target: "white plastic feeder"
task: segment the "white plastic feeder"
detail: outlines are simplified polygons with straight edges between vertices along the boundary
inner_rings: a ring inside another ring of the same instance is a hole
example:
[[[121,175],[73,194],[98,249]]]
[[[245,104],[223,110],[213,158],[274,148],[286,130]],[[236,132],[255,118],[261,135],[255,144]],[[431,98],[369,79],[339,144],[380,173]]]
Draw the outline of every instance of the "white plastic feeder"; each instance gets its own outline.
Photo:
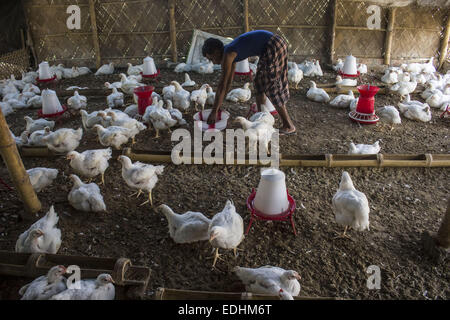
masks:
[[[245,59],[236,63],[235,72],[236,74],[241,75],[246,75],[250,73],[250,71],[248,59]]]
[[[222,130],[226,128],[227,126],[227,122],[230,115],[227,111],[224,111],[220,110],[217,118],[215,119],[218,120],[215,124],[209,125],[207,122],[207,120],[212,111],[212,109],[206,109],[204,110],[196,113],[193,117],[194,120],[196,125],[201,126],[202,131],[205,131],[211,129]]]
[[[42,114],[45,115],[57,114],[63,111],[63,109],[57,96],[55,92],[55,91],[48,89],[44,89],[42,92]]]
[[[278,113],[273,105],[269,99],[269,98],[266,97],[266,101],[264,105],[261,106],[261,110],[263,111],[267,111],[273,115],[279,114]]]
[[[45,80],[52,79],[53,77],[53,75],[50,69],[49,65],[47,61],[44,61],[39,64],[39,79],[41,80]]]
[[[258,211],[267,215],[278,215],[289,210],[289,204],[285,179],[285,174],[281,171],[272,167],[271,169],[267,169],[261,172],[261,179],[259,183],[255,197],[254,204],[255,207]]]
[[[357,76],[358,74],[356,59],[354,56],[350,55],[351,56],[347,56],[345,60],[343,69],[343,73],[348,76]]]
[[[147,57],[143,59],[143,75],[146,76],[151,76],[157,74],[157,71],[153,58],[147,56]]]

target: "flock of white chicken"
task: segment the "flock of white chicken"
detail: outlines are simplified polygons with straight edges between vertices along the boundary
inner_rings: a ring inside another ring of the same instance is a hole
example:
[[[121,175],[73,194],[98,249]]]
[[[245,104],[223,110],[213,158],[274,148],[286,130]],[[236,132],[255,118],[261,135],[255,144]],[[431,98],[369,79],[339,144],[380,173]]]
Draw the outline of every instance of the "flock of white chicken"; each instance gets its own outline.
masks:
[[[195,110],[214,104],[215,94],[210,85],[204,84],[197,90],[189,91],[185,89],[196,85],[186,72],[184,84],[174,81],[162,89],[162,96],[154,93],[152,105],[148,106],[143,116],[138,116],[137,101],[122,111],[116,108],[124,107],[124,94],[133,94],[133,90],[140,86],[142,66],[128,65],[127,75],[120,73],[120,81],[104,85],[113,91],[106,98],[107,109],[87,113],[87,99],[76,91],[66,102],[71,112],[80,114],[82,127],[77,129],[63,128],[53,131],[56,122],[43,119],[35,119],[25,116],[25,129],[19,137],[14,137],[18,145],[47,146],[50,150],[65,154],[73,173],[69,177],[73,185],[68,195],[68,202],[77,210],[91,212],[108,211],[98,184],[90,181],[100,175],[102,184],[112,155],[112,147],[118,149],[148,127],[152,126],[159,138],[159,131],[186,124],[183,116],[193,104]],[[165,215],[168,222],[169,235],[177,243],[189,243],[208,240],[215,251],[213,267],[220,257],[218,249],[233,249],[235,256],[238,245],[244,240],[243,220],[231,200],[227,201],[223,210],[217,213],[209,220],[203,213],[190,211],[178,215],[167,204],[160,205],[157,210]],[[45,275],[20,289],[21,299],[114,299],[114,282],[109,274],[101,274],[98,279],[81,280],[82,291],[67,288],[64,280],[65,266],[55,266]],[[249,292],[279,295],[281,299],[292,299],[300,293],[299,274],[295,271],[268,266],[255,269],[235,267],[234,271],[246,286]],[[338,191],[331,200],[336,222],[345,226],[344,237],[348,227],[361,231],[369,229],[369,207],[367,197],[355,188],[348,173],[344,171]],[[52,205],[47,214],[19,236],[15,248],[17,252],[40,252],[57,253],[61,245],[61,232],[57,226],[59,218]],[[40,108],[42,104],[39,87],[35,86],[37,73],[31,72],[22,75],[22,80],[11,78],[0,82],[0,93],[4,99],[0,105],[5,116],[20,108]],[[144,192],[148,193],[148,200],[140,205],[149,203],[153,206],[152,191],[165,167],[135,162],[122,154],[118,159],[122,166],[122,177],[129,187],[136,190],[137,196]],[[420,101],[410,101],[410,92],[403,94],[404,83],[417,81],[410,78],[413,66],[404,65],[397,69],[389,68],[383,78],[389,77],[391,82],[397,75],[396,90],[406,98],[399,104],[400,111],[410,119],[421,119]],[[275,120],[269,112],[265,110],[254,114],[248,119],[241,117],[234,119],[246,131],[251,129],[260,143],[267,151]],[[431,74],[427,81],[428,89],[421,95],[431,107],[442,107],[439,103],[448,99],[450,75],[433,77],[429,64],[422,64],[419,75]],[[306,95],[308,99],[341,108],[356,108],[357,99],[351,90],[348,95],[338,95],[333,101],[324,90],[319,88],[311,80],[311,86]],[[289,62],[288,79],[297,87],[303,77],[323,76],[319,60],[300,63]],[[52,183],[57,177],[58,169],[36,167],[27,170],[34,189],[39,192]],[[109,148],[76,152],[83,135],[83,130],[95,130],[100,144]],[[225,98],[234,103],[250,101],[251,97],[250,83],[246,83],[243,88],[232,89]],[[71,78],[90,72],[87,68],[65,68],[60,65],[50,67],[58,78]],[[212,73],[215,67],[209,61],[193,65],[180,64],[175,68],[176,72],[194,71],[201,73]],[[380,151],[379,140],[372,145],[350,143],[348,154],[374,154]],[[398,112],[393,106],[386,106],[377,110],[380,117],[392,123],[400,123]],[[100,67],[94,75],[114,73],[114,64],[110,63]],[[360,73],[368,72],[364,65],[358,65]],[[349,84],[338,77],[338,84],[345,85]],[[342,63],[335,66],[336,70],[342,69]],[[81,179],[90,179],[86,184]]]

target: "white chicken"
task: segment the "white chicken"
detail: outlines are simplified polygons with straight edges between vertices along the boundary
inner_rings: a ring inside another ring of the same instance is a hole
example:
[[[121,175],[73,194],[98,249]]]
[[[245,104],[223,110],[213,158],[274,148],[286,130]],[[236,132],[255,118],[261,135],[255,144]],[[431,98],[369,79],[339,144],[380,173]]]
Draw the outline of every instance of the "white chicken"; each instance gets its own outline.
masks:
[[[199,212],[188,211],[183,214],[176,214],[169,206],[162,204],[157,209],[157,211],[164,214],[168,222],[169,232],[172,239],[177,243],[190,243],[209,239],[209,235],[208,231],[211,220]]]
[[[246,268],[237,266],[233,268],[233,271],[246,287],[246,291],[257,294],[278,295],[280,288],[292,296],[298,296],[300,292],[301,288],[299,281],[302,277],[295,270],[287,270],[277,267],[268,265],[258,268]]]
[[[345,78],[344,80],[339,74],[336,78],[336,80],[335,85],[339,87],[342,86],[356,86],[357,84],[357,80],[355,79]]]
[[[22,233],[19,237],[16,243],[15,250],[16,252],[31,253],[45,252],[46,253],[56,254],[61,246],[61,231],[55,226],[58,222],[59,218],[52,205],[46,215],[30,226],[29,229]]]
[[[122,84],[123,83],[119,81],[117,82],[112,82],[114,83],[106,82],[105,81],[104,86],[109,89],[113,89],[114,88],[118,89],[121,88]]]
[[[25,84],[22,92],[31,92],[35,94],[35,95],[39,95],[41,92],[41,90],[35,85],[31,83],[26,83],[28,84]]]
[[[423,106],[417,105],[416,104],[410,105],[405,105],[401,103],[398,104],[399,110],[406,118],[407,118],[411,120],[415,120],[423,122],[427,122],[431,121],[432,115],[431,110],[429,105],[425,103]]]
[[[174,72],[179,73],[183,72],[187,72],[191,71],[191,65],[189,64],[184,63],[180,63],[175,67]]]
[[[249,139],[249,151],[252,150],[257,151],[257,144],[259,143],[260,148],[263,147],[267,155],[269,151],[269,143],[272,138],[272,134],[275,133],[275,128],[267,122],[261,121],[257,121],[253,122],[242,117],[236,117],[235,122],[239,123],[244,130],[245,134]]]
[[[133,79],[127,78],[127,77],[124,73],[120,73],[121,81],[121,90],[125,93],[129,94],[133,94],[134,90],[137,87],[142,86],[144,85],[140,83]]]
[[[98,115],[99,111],[93,111],[92,113],[88,113],[88,112],[82,109],[80,112],[82,122],[84,130],[92,128],[95,124],[100,124],[102,120],[102,119],[103,118]]]
[[[172,81],[171,84],[175,87],[175,91],[173,94],[173,106],[178,109],[182,111],[187,112],[187,110],[190,106],[190,94],[187,90],[183,89],[179,83],[175,81]]]
[[[380,118],[388,123],[393,124],[401,124],[401,119],[399,111],[393,106],[383,106],[385,107],[378,108],[376,113]]]
[[[437,92],[429,96],[426,100],[426,102],[430,107],[437,108],[441,109],[443,112],[445,108],[444,108],[449,102],[450,104],[450,95],[446,95],[440,91]]]
[[[0,102],[0,108],[2,112],[5,117],[14,112],[14,110],[8,102]]]
[[[295,85],[295,89],[298,89],[298,85],[303,78],[303,72],[298,66],[296,63],[294,63],[292,68],[288,70],[288,81],[294,84]]]
[[[112,89],[112,93],[107,96],[107,99],[106,97],[108,107],[113,108],[120,107],[124,105],[124,94],[116,90],[118,89],[113,87]]]
[[[338,62],[334,65],[333,66],[333,70],[337,72],[342,71],[344,66],[344,64],[343,60],[339,58],[337,61]]]
[[[390,87],[390,90],[398,93],[402,97],[403,97],[414,92],[417,86],[417,82],[413,81],[409,82],[399,81],[399,82],[395,84]]]
[[[31,134],[30,135],[28,131],[24,131],[21,136],[21,139],[23,136],[25,132],[26,134],[26,144],[30,146],[47,146],[46,142],[42,141],[42,138],[47,135],[51,133],[50,129],[51,128],[47,127],[43,129],[45,130],[40,130],[36,131]]]
[[[251,96],[250,83],[248,83],[248,82],[244,84],[243,88],[237,88],[230,91],[228,93],[226,96],[226,100],[234,102],[245,102],[249,100],[250,100]]]
[[[398,82],[398,72],[392,71],[391,72],[388,68],[385,72],[385,74],[381,77],[381,81],[387,84],[394,84]]]
[[[368,72],[367,65],[365,64],[358,64],[357,69],[358,72],[359,70],[360,74],[366,74]]]
[[[359,97],[354,99],[350,102],[350,106],[349,107],[351,111],[355,111],[357,107],[359,101]]]
[[[105,184],[104,179],[104,173],[109,166],[108,160],[112,157],[112,149],[107,147],[107,149],[87,150],[81,153],[75,152],[77,151],[72,151],[67,154],[66,159],[70,160],[70,165],[78,175],[91,179],[100,174],[101,174],[101,179],[103,184]]]
[[[106,75],[113,74],[114,70],[114,64],[112,61],[111,63],[102,65],[95,73],[96,76],[101,75]]]
[[[317,87],[314,81],[310,81],[311,85],[306,95],[308,99],[317,102],[328,102],[330,101],[330,97],[329,96],[325,91],[324,89],[318,88]]]
[[[332,208],[335,215],[335,220],[338,224],[346,226],[343,235],[338,237],[348,237],[346,234],[347,228],[350,227],[358,231],[363,231],[366,229],[370,230],[369,227],[369,214],[370,210],[368,200],[365,194],[355,189],[355,188],[348,172],[344,171],[340,182],[339,188],[333,197],[332,202]]]
[[[45,119],[40,118],[40,119],[33,120],[30,116],[25,116],[24,119],[26,122],[26,129],[24,129],[30,133],[32,133],[36,131],[45,129],[45,127],[50,127],[48,128],[53,129],[55,125],[55,121],[49,121]]]
[[[137,120],[132,118],[120,117],[117,113],[112,111],[108,111],[106,115],[110,117],[111,117],[111,126],[117,126],[125,128],[130,129],[130,136],[132,139],[132,144],[136,143],[135,142],[135,136],[140,132],[148,128],[144,125],[144,124]]]
[[[162,174],[165,167],[161,165],[155,166],[149,164],[145,164],[138,162],[132,163],[129,157],[123,156],[118,156],[118,160],[122,165],[122,176],[128,186],[135,189],[138,189],[137,198],[141,194],[143,190],[148,192],[148,200],[141,204],[141,206],[149,202],[152,207],[153,205],[152,194],[152,190],[155,186],[158,180],[158,175]]]
[[[207,89],[207,96],[206,105],[211,105],[211,107],[214,103],[215,99],[215,95],[216,95],[211,86],[210,85]]]
[[[339,108],[348,108],[353,100],[355,99],[354,95],[352,90],[349,90],[347,95],[343,94],[341,94],[337,96],[331,101],[330,100],[330,105]]]
[[[237,213],[234,204],[229,200],[227,200],[224,209],[220,212],[214,215],[211,221],[208,232],[209,234],[209,240],[212,246],[216,248],[214,257],[213,266],[214,267],[217,260],[220,256],[218,252],[219,248],[226,249],[233,249],[236,258],[236,254],[237,246],[241,243],[244,238],[244,226],[242,217]]]
[[[27,107],[36,108],[42,108],[42,96],[37,95],[33,97],[29,99],[28,98],[27,104],[26,102]]]
[[[114,300],[115,296],[115,292],[114,281],[110,274],[101,274],[95,279],[80,280],[77,284],[76,282],[73,287],[69,289],[69,288],[57,294],[50,298],[50,300]],[[79,289],[75,286],[79,284]]]
[[[171,85],[163,87],[162,92],[164,100],[172,100],[175,92],[175,87],[174,85]]]
[[[174,109],[172,105],[172,101],[171,100],[167,100],[165,101],[166,105],[166,108],[169,112],[172,118],[172,119],[176,120],[178,125],[184,125],[188,123],[183,119],[183,115],[178,109]]]
[[[22,297],[21,300],[48,300],[53,296],[67,289],[66,283],[66,279],[64,276],[66,272],[66,268],[61,265],[52,267],[46,274],[35,279],[31,282],[20,288],[19,293]]]
[[[143,73],[143,69],[142,67],[138,65],[134,66],[130,63],[127,63],[128,68],[127,69],[127,74],[130,75],[140,75],[142,71]]]
[[[67,128],[62,128],[48,134],[42,137],[41,141],[47,144],[47,147],[51,150],[58,153],[66,153],[74,150],[78,147],[83,134],[83,130],[84,129],[80,128],[76,130]]]
[[[207,84],[203,84],[198,90],[193,90],[190,95],[190,101],[194,103],[194,107],[196,111],[198,111],[197,106],[198,105],[202,106],[201,107],[202,112],[203,111],[208,97],[207,88],[211,87]]]
[[[196,84],[196,82],[190,79],[189,75],[187,74],[189,73],[185,73],[185,79],[184,83],[181,84],[182,87],[188,87],[195,86]]]
[[[106,211],[106,206],[100,191],[100,188],[94,183],[85,184],[81,180],[77,175],[72,174],[69,176],[73,183],[73,186],[71,190],[68,195],[68,201],[75,209],[86,212],[101,212]]]
[[[69,110],[77,111],[81,109],[85,109],[87,105],[87,99],[85,96],[81,95],[79,95],[78,91],[75,91],[73,96],[69,98],[68,97],[67,103]]]
[[[139,114],[138,105],[136,104],[131,104],[124,109],[124,113],[128,115],[131,118],[136,118]]]
[[[11,130],[9,130],[11,135],[15,142],[17,146],[17,147],[21,147],[25,145],[27,145],[28,141],[28,132],[26,131],[22,132],[20,136],[18,137],[17,138]]]
[[[429,61],[426,63],[422,64],[422,71],[423,73],[427,73],[432,74],[436,72],[436,69],[433,64],[434,57],[431,57]]]
[[[93,128],[97,131],[97,136],[98,134],[99,141],[102,145],[107,147],[112,146],[116,149],[119,150],[122,145],[127,143],[131,136],[131,130],[127,128],[116,126],[110,126],[106,128],[99,124],[95,124]]]
[[[356,144],[350,141],[348,154],[376,154],[380,152],[380,148],[379,141],[377,141],[373,144]]]
[[[257,112],[252,115],[249,119],[249,121],[254,122],[263,122],[271,126],[273,126],[275,123],[275,119],[271,113],[266,111],[260,111],[262,112]]]
[[[28,169],[27,172],[28,175],[32,186],[35,191],[38,192],[42,191],[45,187],[51,185],[56,178],[58,174],[58,170],[56,169],[47,168],[41,167],[35,167],[37,168]]]
[[[249,67],[253,75],[256,75],[257,71],[257,67],[259,62],[259,57],[258,55],[253,63],[249,62]]]

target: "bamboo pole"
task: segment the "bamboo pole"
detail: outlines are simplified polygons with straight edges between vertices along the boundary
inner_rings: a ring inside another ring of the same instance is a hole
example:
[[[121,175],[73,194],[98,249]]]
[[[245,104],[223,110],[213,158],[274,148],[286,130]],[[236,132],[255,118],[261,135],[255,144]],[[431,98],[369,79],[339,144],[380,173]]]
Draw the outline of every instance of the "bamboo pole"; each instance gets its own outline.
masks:
[[[159,287],[155,294],[155,300],[277,300],[281,299],[277,296],[264,294],[253,294],[249,292],[217,292],[203,291],[189,290],[175,289],[163,288]],[[293,298],[296,300],[341,300],[340,298],[330,297],[315,297],[297,296]]]
[[[330,48],[330,64],[334,64],[335,46],[336,29],[337,21],[337,1],[339,0],[333,0],[332,5],[332,13],[331,11],[332,17],[331,35]]]
[[[176,30],[175,9],[175,0],[170,0],[169,3],[169,10],[170,30],[171,50],[172,54],[172,58],[173,62],[177,63],[177,51],[176,34]]]
[[[249,22],[249,5],[248,0],[243,0],[244,2],[244,32],[248,32],[250,31]]]
[[[436,238],[438,245],[442,247],[447,249],[450,248],[450,197],[448,200],[447,209],[446,213],[443,219],[440,227],[436,236]]]
[[[28,175],[21,160],[14,140],[11,135],[5,118],[0,108],[0,152],[15,187],[25,207],[26,214],[22,214],[22,218],[32,220],[34,219],[34,214],[41,210],[41,204],[32,186]]]
[[[442,67],[447,57],[448,48],[448,44],[450,40],[450,14],[448,14],[447,18],[447,22],[445,28],[444,35],[441,44],[438,69],[439,71]]]
[[[95,1],[97,0],[89,0],[89,9],[91,22],[92,30],[92,35],[95,53],[96,59],[96,68],[99,68],[101,65],[101,59],[99,42],[98,37],[98,33],[96,20],[95,7]]]
[[[392,7],[394,8],[389,8],[388,24],[387,28],[385,41],[384,64],[386,65],[390,65],[391,61],[391,57],[392,43],[394,31],[396,12],[397,7]]]

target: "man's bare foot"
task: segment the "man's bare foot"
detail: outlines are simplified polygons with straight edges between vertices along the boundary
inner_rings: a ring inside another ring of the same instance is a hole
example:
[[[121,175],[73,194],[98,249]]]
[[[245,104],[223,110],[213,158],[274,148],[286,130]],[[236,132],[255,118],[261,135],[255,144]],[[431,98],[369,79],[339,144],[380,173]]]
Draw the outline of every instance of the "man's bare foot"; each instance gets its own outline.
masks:
[[[279,134],[282,135],[291,135],[296,133],[296,128],[294,127],[283,127],[279,129]]]

